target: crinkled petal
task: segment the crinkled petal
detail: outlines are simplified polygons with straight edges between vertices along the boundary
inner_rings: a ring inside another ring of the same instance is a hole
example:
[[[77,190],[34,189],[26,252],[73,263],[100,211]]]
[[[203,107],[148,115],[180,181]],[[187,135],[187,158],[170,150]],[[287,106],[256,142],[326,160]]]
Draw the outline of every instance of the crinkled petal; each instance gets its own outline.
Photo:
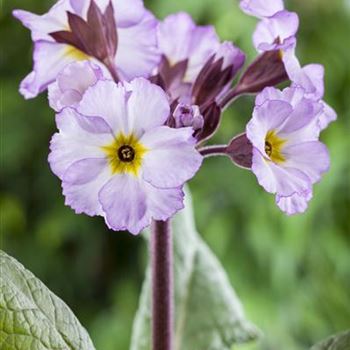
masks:
[[[300,130],[306,127],[307,125],[312,124],[316,126],[319,113],[322,109],[322,105],[319,103],[309,99],[304,98],[299,101],[299,103],[295,105],[292,112],[284,123],[277,131],[279,135],[283,138],[283,135],[287,135]],[[315,135],[319,134],[318,133],[317,126],[315,129]]]
[[[146,182],[144,182],[143,185],[147,193],[147,197],[148,209],[153,219],[158,220],[164,221],[172,217],[175,213],[184,208],[183,198],[184,200],[184,194],[181,188],[160,189],[153,186]]]
[[[284,101],[280,101],[272,100],[270,101],[266,101],[263,105],[255,107],[252,118],[248,124],[246,128],[247,136],[250,141],[257,148],[264,154],[266,134],[270,131],[279,129],[281,127],[293,110],[291,105]]]
[[[46,89],[48,85],[55,81],[56,77],[66,65],[76,60],[76,58],[72,52],[72,48],[67,45],[41,41],[35,42],[34,55],[34,70],[21,82],[20,91],[24,97],[28,99],[36,97],[38,94]]]
[[[144,180],[159,188],[170,188],[182,186],[187,181],[195,175],[199,168],[202,162],[202,157],[195,148],[195,140],[192,135],[193,133],[193,128],[185,128],[175,129],[164,126],[147,131],[140,141],[149,151],[145,154],[142,167]]]
[[[334,109],[328,105],[328,104],[323,101],[321,101],[323,108],[319,116],[318,117],[318,124],[320,128],[321,131],[325,129],[329,124],[337,119],[337,115]]]
[[[115,60],[119,73],[123,79],[128,80],[139,77],[149,77],[159,62],[160,60],[160,55],[157,49],[156,33],[157,21],[151,13],[147,12],[141,21],[135,25],[123,28],[118,28],[118,48],[116,58]]]
[[[83,185],[88,183],[95,179],[108,165],[108,160],[104,157],[99,158],[91,158],[83,159],[73,163],[65,172],[63,176],[63,182],[68,183],[74,185]]]
[[[55,82],[49,86],[48,91],[49,102],[51,107],[57,112],[61,111],[64,107],[75,106],[79,103],[83,95],[88,88],[96,83],[99,79],[103,79],[103,70],[89,61],[82,61],[80,62],[74,62],[65,67],[62,72],[59,73]]]
[[[258,25],[253,35],[253,41],[255,46],[258,51],[281,50],[285,50],[290,47],[294,47],[295,38],[298,28],[299,24],[299,20],[297,14],[292,12],[284,11],[280,11],[271,17],[262,19]]]
[[[165,220],[172,216],[179,210],[183,208],[183,194],[182,190],[177,188],[169,189],[158,189],[136,177],[125,174],[120,174],[114,176],[101,190],[99,194],[99,199],[105,214],[105,218],[108,226],[114,230],[127,230],[134,234],[138,234],[141,230],[150,225],[152,218],[158,220]]]
[[[154,84],[151,84],[148,80],[141,78],[133,80],[130,84],[126,84],[126,89],[132,93],[127,103],[128,115],[127,125],[128,124],[127,132],[129,133],[133,132],[138,136],[142,135],[148,130],[165,124],[170,114],[170,108],[168,98],[165,92],[161,88]]]
[[[129,230],[132,234],[137,234],[144,228],[150,224],[151,218],[147,209],[147,195],[140,180],[136,177],[126,174],[118,174],[113,177],[101,190],[99,193],[99,200],[105,213],[105,218],[108,226],[114,230]]]
[[[326,146],[322,143],[317,141],[312,141],[293,145],[284,148],[283,153],[286,159],[284,166],[298,169],[309,177],[312,183],[318,182],[323,174],[329,170],[330,164],[330,160],[329,153]]]
[[[240,6],[241,8],[246,14],[254,16],[259,18],[272,16],[276,13],[283,10],[284,8],[283,0],[268,0],[270,1],[264,0],[241,0],[240,2]]]
[[[63,193],[66,199],[64,203],[74,209],[77,214],[84,213],[90,216],[99,215],[104,217],[104,213],[98,197],[100,191],[103,187],[110,179],[112,175],[110,170],[108,166],[101,167],[103,168],[98,167],[99,173],[96,168],[93,171],[93,176],[90,177],[90,181],[86,182],[82,184],[78,182],[77,183],[65,182],[62,183]],[[73,163],[72,167],[73,169],[74,165]]]
[[[312,197],[312,192],[308,192],[304,194],[294,194],[288,197],[286,197],[276,196],[276,203],[280,209],[288,215],[293,215],[305,212],[307,208],[308,204]]]
[[[126,98],[127,99],[125,88],[120,84],[116,84],[115,82],[106,80],[105,81],[101,80],[87,90],[78,106],[78,111],[85,116],[97,116],[103,118],[110,127],[116,136],[119,132],[127,133],[128,114]]]
[[[103,125],[103,119],[97,117],[89,118],[82,116],[73,109],[69,108],[65,108],[61,113],[57,115],[56,120],[57,125],[60,132],[55,134],[52,139],[50,145],[50,150],[49,161],[52,171],[61,179],[63,179],[64,174],[69,167],[74,163],[83,159],[90,158],[103,158],[105,155],[101,147],[111,144],[114,139],[112,134],[110,133],[107,124]]]
[[[287,168],[280,166],[265,158],[259,150],[253,147],[252,171],[256,176],[260,185],[268,192],[277,194],[281,196],[289,196],[295,193],[302,193],[310,189],[311,189],[311,181],[304,173],[297,169],[293,168]]]

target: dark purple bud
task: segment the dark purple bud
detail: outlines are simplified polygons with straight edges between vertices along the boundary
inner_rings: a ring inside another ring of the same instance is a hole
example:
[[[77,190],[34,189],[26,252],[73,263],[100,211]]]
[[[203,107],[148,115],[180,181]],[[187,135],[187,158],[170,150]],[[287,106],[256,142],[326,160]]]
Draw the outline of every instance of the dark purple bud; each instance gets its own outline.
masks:
[[[111,1],[103,15],[101,11],[94,0],[91,0],[87,16],[87,21],[73,13],[67,12],[69,26],[70,30],[50,33],[51,37],[55,39],[56,42],[63,43],[73,46],[83,52],[87,55],[95,58],[105,64],[115,78],[117,79],[117,74],[112,64],[117,50],[118,41],[117,28],[114,15],[114,10]]]
[[[246,169],[250,169],[252,165],[252,155],[253,147],[251,143],[248,139],[245,133],[235,137],[226,148],[225,152],[231,159],[235,164]]]
[[[170,65],[168,60],[163,54],[161,61],[159,65],[159,73],[156,75],[159,76],[158,81],[162,83],[165,90],[168,91],[174,86],[180,85],[184,78],[188,65],[188,59],[179,62],[174,65]]]
[[[117,51],[118,44],[118,40],[117,25],[115,19],[114,8],[112,3],[110,0],[109,5],[108,5],[104,14],[104,21],[105,25],[106,37],[110,55],[115,56]]]
[[[231,43],[225,41],[220,47],[216,54],[211,56],[200,72],[195,82],[192,90],[192,94],[194,101],[197,105],[207,104],[210,102],[215,100],[232,81],[240,68],[243,66],[245,60],[245,56],[241,50],[237,48]]]
[[[85,48],[79,39],[79,38],[76,37],[74,33],[67,31],[59,31],[57,32],[51,33],[50,35],[57,43],[61,43],[68,44],[75,47],[81,51],[85,52]]]
[[[194,105],[188,105],[181,103],[179,104],[178,104],[174,111],[173,116],[175,122],[175,126],[176,128],[187,127],[191,127],[196,131],[197,131],[203,128],[204,123],[204,119],[200,112],[200,110],[198,106]]]
[[[200,107],[200,111],[204,119],[204,124],[202,130],[201,130],[197,133],[195,135],[198,141],[203,141],[208,139],[214,134],[218,127],[220,123],[221,115],[221,110],[219,106],[214,102],[207,106],[202,106]]]
[[[282,60],[282,55],[281,51],[278,50],[274,51],[268,51],[258,56],[256,60],[247,68],[235,89],[237,95],[245,93],[257,93],[262,91],[266,87],[270,86],[274,86],[278,84],[286,81],[289,79],[287,74],[285,68],[284,64]]]

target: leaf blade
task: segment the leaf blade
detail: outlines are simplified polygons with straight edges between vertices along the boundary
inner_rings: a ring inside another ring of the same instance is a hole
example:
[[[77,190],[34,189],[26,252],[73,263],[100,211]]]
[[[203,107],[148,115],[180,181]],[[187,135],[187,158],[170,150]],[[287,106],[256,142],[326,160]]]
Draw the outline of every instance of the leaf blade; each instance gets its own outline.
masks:
[[[0,288],[1,292],[0,297],[0,347],[4,350],[25,350],[29,349],[34,350],[94,350],[94,347],[86,331],[80,324],[72,312],[64,302],[56,296],[39,280],[29,271],[24,268],[20,263],[0,250]]]

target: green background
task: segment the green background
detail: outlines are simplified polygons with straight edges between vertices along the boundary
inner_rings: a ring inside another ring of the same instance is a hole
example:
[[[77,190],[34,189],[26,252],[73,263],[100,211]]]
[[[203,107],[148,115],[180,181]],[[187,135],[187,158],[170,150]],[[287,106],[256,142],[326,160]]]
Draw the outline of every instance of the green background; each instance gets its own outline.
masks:
[[[273,196],[264,192],[250,172],[237,168],[224,158],[208,159],[190,186],[193,193],[197,224],[200,232],[222,262],[246,309],[247,317],[263,330],[265,337],[257,343],[236,347],[247,350],[302,350],[333,333],[350,327],[350,99],[350,0],[293,0],[288,3],[289,10],[297,11],[301,18],[298,53],[303,64],[318,62],[324,64],[326,69],[326,100],[338,111],[338,121],[330,126],[322,135],[322,140],[329,146],[332,162],[331,170],[315,188],[314,197],[306,214],[295,217],[286,217],[275,206]],[[47,163],[48,145],[51,135],[55,132],[54,113],[49,109],[45,95],[26,102],[17,92],[19,82],[31,69],[31,44],[29,32],[10,16],[13,8],[22,8],[38,13],[46,12],[52,2],[47,0],[4,0],[0,14],[1,74],[1,245],[4,250],[18,259],[68,304],[87,328],[98,350],[128,350],[132,319],[136,310],[147,257],[147,249],[141,237],[134,237],[127,233],[107,231],[102,219],[76,215],[65,206],[58,179],[51,173]],[[247,52],[249,62],[256,56],[250,40],[256,21],[240,12],[237,1],[229,0],[150,0],[145,3],[161,18],[175,11],[186,10],[201,24],[214,24],[222,39],[232,40]],[[244,96],[226,112],[220,129],[214,141],[223,143],[242,131],[252,112],[253,98]]]

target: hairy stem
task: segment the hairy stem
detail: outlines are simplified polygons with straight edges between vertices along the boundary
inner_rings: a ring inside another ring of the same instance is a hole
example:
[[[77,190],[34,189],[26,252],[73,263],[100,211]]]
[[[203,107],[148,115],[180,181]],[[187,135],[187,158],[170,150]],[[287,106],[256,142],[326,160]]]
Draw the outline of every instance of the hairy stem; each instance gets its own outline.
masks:
[[[153,221],[151,233],[151,255],[152,277],[152,336],[153,350],[173,350],[173,314],[174,309],[173,292],[173,251],[171,227],[169,220],[167,221]]]
[[[226,149],[227,151],[227,146],[225,145],[215,145],[213,146],[208,146],[200,148],[199,151],[202,156],[206,158],[208,157],[215,156],[223,155],[227,155]]]

